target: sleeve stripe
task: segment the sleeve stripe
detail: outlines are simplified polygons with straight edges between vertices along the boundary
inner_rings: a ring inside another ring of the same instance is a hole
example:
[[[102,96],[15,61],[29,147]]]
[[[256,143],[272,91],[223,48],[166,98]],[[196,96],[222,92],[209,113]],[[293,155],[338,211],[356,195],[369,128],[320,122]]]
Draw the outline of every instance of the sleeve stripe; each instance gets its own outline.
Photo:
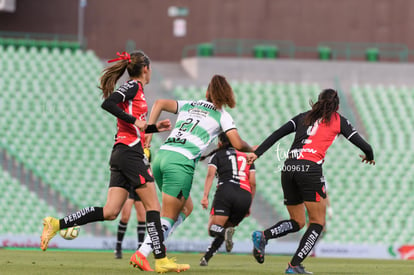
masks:
[[[125,101],[125,94],[117,90],[114,92],[116,92],[122,95],[123,97],[123,101]]]
[[[176,110],[175,114],[177,114],[179,110],[179,104],[177,100],[176,99],[176,103],[177,107],[176,105]]]
[[[232,128],[227,129],[224,133],[226,133],[231,130],[236,129],[238,128],[234,127]]]
[[[357,133],[357,131],[355,131],[351,133],[347,138],[349,140],[353,135]]]
[[[289,121],[292,122],[294,127],[294,130],[296,130],[296,125],[294,121],[292,120]]]
[[[212,166],[216,168],[217,170],[217,166],[215,164],[211,163],[209,163],[208,166]]]

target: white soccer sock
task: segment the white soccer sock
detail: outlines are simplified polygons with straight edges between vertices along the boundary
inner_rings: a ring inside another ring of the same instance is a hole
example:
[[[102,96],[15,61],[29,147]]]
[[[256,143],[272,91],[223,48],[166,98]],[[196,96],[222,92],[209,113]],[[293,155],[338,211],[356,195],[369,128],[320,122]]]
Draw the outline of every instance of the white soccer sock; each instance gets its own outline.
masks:
[[[138,251],[142,253],[147,258],[152,251],[151,242],[151,240],[148,234],[147,234],[144,240],[144,241]]]
[[[172,235],[172,234],[176,229],[178,226],[182,224],[187,217],[186,216],[183,212],[180,212],[180,213],[176,221],[173,225],[170,231],[168,236]]]
[[[152,250],[151,244],[151,240],[148,234],[147,234],[143,243],[139,249],[138,251],[142,253],[145,257],[147,257],[151,254]],[[173,223],[172,225],[173,220],[167,218],[161,217],[161,225],[163,229],[164,241],[166,240],[172,228]]]

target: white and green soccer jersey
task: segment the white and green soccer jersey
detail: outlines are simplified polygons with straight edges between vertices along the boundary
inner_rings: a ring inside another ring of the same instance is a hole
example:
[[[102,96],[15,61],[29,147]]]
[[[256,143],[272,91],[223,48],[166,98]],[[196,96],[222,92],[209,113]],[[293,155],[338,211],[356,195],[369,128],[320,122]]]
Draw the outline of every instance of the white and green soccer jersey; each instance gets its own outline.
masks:
[[[218,109],[210,102],[203,100],[197,101],[177,101],[178,107],[178,117],[174,128],[160,149],[174,151],[178,152],[190,159],[195,159],[199,158],[213,140],[221,133],[236,128],[235,124],[229,113],[222,109]]]

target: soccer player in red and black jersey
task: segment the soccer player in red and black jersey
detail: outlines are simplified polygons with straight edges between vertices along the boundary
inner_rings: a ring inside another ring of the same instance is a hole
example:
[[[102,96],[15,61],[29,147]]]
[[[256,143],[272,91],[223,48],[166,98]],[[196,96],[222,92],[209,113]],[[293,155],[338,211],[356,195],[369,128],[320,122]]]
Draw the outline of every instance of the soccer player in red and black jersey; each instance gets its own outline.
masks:
[[[290,233],[298,231],[305,225],[305,206],[308,212],[310,225],[301,240],[297,249],[286,270],[286,274],[313,274],[304,269],[301,263],[311,251],[322,231],[325,224],[326,202],[325,182],[322,171],[322,166],[326,152],[338,135],[341,134],[352,143],[363,151],[366,155],[360,155],[362,162],[375,165],[372,147],[364,140],[352,126],[349,121],[337,112],[339,105],[338,93],[332,89],[327,89],[320,92],[317,103],[311,103],[312,109],[296,116],[271,134],[253,153],[248,155],[248,160],[250,164],[264,153],[277,141],[290,133],[295,132],[295,137],[281,173],[281,181],[284,194],[284,201],[290,216],[290,220],[284,220],[263,231],[255,231],[252,236],[254,248],[253,255],[260,264],[264,262],[265,245],[269,239],[278,238]]]
[[[208,225],[209,235],[215,238],[200,261],[200,266],[207,266],[209,261],[218,250],[226,239],[226,249],[229,253],[233,246],[232,237],[235,227],[249,214],[251,205],[255,194],[256,186],[254,164],[247,164],[247,154],[234,149],[231,144],[225,133],[219,135],[218,148],[208,155],[212,155],[209,162],[208,171],[205,182],[204,193],[201,203],[203,209],[207,209],[209,204],[208,197],[216,174],[218,178],[217,187],[211,209],[211,214]]]
[[[101,107],[117,117],[117,132],[110,159],[110,167],[111,171],[110,180],[106,203],[104,207],[88,207],[67,216],[59,220],[49,216],[43,220],[44,227],[41,239],[41,249],[46,250],[50,239],[61,229],[103,220],[115,220],[128,197],[129,189],[133,188],[141,199],[146,211],[147,230],[152,242],[155,261],[155,272],[177,272],[189,269],[189,265],[178,264],[166,257],[166,251],[160,219],[160,205],[157,195],[154,180],[150,174],[144,160],[141,132],[152,133],[171,129],[170,120],[164,120],[151,125],[146,124],[146,117],[148,109],[144,92],[144,86],[150,82],[151,74],[150,60],[143,52],[138,51],[130,53],[118,53],[119,57],[107,62],[117,62],[103,70],[100,82],[104,100]],[[126,70],[131,78],[125,83],[115,90],[115,85]],[[146,259],[134,259],[140,263],[139,268],[152,271]]]

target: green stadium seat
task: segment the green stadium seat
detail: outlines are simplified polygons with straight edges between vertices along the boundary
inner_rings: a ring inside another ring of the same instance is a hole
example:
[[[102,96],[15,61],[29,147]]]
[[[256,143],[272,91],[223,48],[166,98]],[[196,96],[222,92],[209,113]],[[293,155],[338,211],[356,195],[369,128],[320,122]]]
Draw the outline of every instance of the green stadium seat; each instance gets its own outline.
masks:
[[[375,62],[379,61],[379,49],[377,48],[368,48],[365,53],[366,59],[367,61],[371,62]]]
[[[197,46],[197,55],[201,57],[209,57],[214,55],[214,48],[213,44],[209,43],[202,43]]]
[[[279,50],[277,46],[271,45],[257,45],[253,47],[253,56],[256,58],[277,58],[279,55]]]
[[[320,46],[317,48],[318,52],[318,56],[320,60],[331,60],[332,58],[332,49],[329,47],[324,46]]]

